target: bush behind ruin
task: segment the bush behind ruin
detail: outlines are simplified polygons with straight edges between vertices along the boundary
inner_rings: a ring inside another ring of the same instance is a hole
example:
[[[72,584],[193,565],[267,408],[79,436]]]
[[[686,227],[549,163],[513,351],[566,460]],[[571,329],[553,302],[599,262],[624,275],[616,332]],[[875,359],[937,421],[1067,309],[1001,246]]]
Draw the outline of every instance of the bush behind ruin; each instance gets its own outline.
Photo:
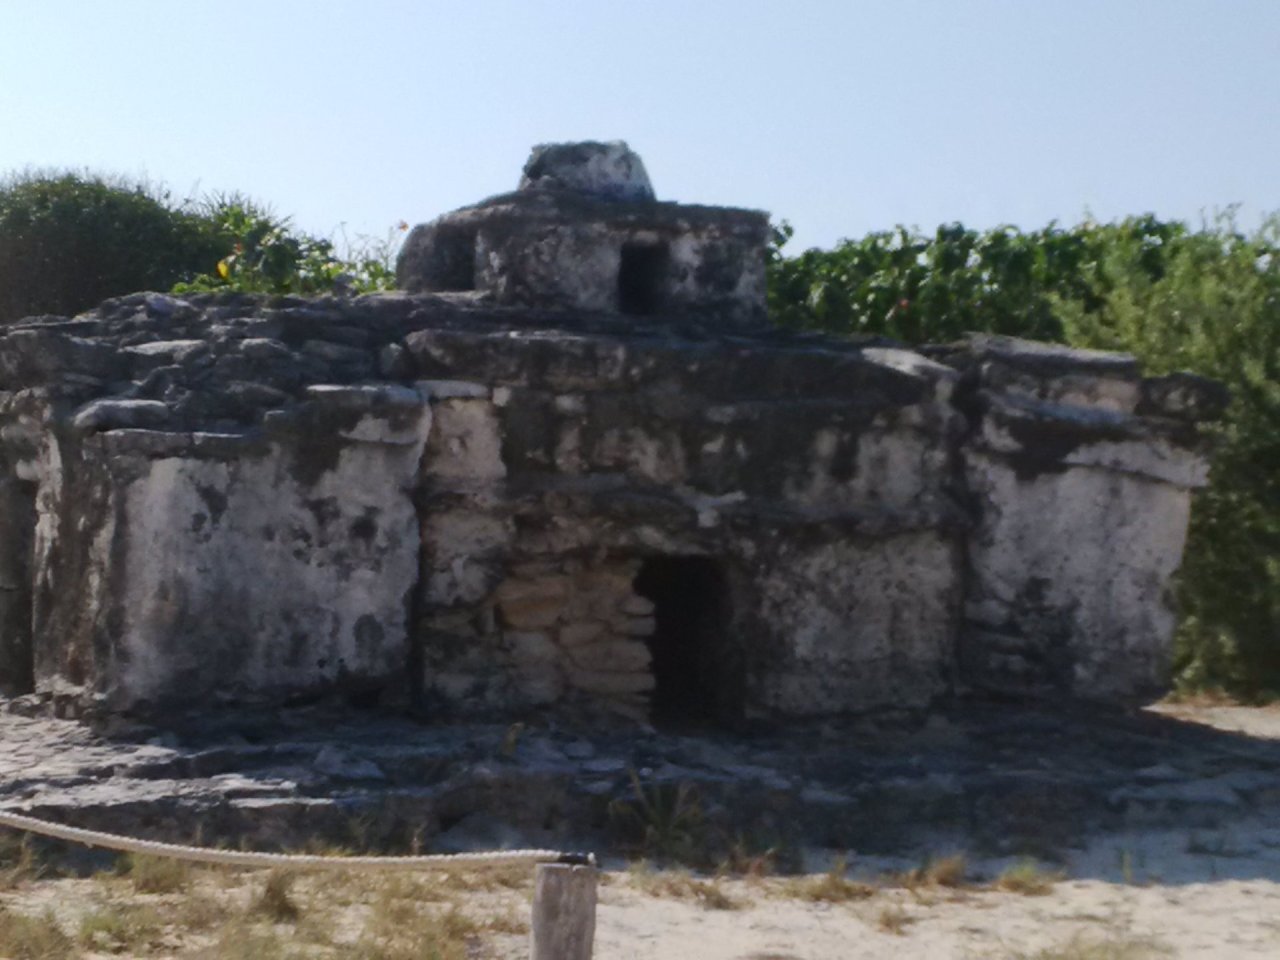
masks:
[[[42,314],[75,315],[108,298],[143,290],[169,290],[173,285],[213,269],[229,245],[226,236],[209,217],[201,215],[190,203],[175,203],[167,190],[142,182],[84,172],[25,171],[0,180],[0,325]]]

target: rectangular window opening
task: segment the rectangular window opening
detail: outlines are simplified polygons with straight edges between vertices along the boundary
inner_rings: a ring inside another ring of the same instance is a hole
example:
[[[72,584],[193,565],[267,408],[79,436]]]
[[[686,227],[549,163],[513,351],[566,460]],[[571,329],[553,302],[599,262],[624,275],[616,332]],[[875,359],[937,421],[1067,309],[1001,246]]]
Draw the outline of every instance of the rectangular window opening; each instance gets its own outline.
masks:
[[[651,315],[657,313],[663,305],[663,293],[668,270],[669,250],[665,243],[629,243],[622,246],[618,278],[618,298],[619,308],[622,313],[636,315]]]

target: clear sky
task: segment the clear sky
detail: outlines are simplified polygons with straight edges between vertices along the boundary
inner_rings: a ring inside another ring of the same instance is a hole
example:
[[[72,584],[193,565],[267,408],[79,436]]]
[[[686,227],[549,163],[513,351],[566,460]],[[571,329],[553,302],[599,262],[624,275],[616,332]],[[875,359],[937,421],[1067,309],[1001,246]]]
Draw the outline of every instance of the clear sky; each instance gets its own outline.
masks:
[[[455,0],[253,0],[0,0],[0,172],[27,167],[85,167],[160,180],[182,197],[194,191],[237,190],[261,199],[311,233],[385,234],[400,219],[414,223],[513,186],[532,143],[573,139],[626,139],[643,157],[660,198],[764,208],[796,226],[795,251],[903,222],[930,229],[941,222],[1029,227],[1146,212],[1198,221],[1202,213],[1239,203],[1250,227],[1264,211],[1280,210],[1280,0],[631,0]]]

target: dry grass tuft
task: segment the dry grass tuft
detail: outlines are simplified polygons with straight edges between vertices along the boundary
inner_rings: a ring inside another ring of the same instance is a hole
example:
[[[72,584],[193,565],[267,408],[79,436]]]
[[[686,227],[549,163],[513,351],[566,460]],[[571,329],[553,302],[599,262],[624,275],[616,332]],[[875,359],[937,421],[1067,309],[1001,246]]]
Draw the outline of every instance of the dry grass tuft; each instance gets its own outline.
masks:
[[[454,906],[444,911],[423,909],[419,904],[383,897],[375,902],[369,922],[350,954],[352,960],[466,960],[481,930],[481,925]]]
[[[190,883],[192,872],[187,863],[169,858],[131,854],[124,861],[125,871],[131,880],[135,892],[149,894],[167,894],[185,891]]]
[[[1021,894],[1027,896],[1042,896],[1051,893],[1056,883],[1062,879],[1062,875],[1055,871],[1048,871],[1034,860],[1024,859],[1005,869],[993,883],[993,888],[1001,891]]]
[[[10,960],[70,960],[78,955],[73,939],[63,931],[50,911],[35,917],[19,914],[0,907],[0,955]]]
[[[695,877],[686,870],[652,870],[644,860],[631,865],[628,871],[632,884],[637,890],[650,896],[692,901],[707,909],[716,910],[735,910],[742,909],[749,905],[747,901],[734,897],[723,889],[721,878],[703,879]]]
[[[870,884],[850,879],[847,875],[847,861],[842,857],[837,859],[829,870],[823,874],[791,878],[783,882],[780,888],[783,895],[813,902],[838,903],[865,900],[874,896],[878,889]]]
[[[901,874],[893,875],[892,880],[901,886],[913,892],[928,889],[946,888],[957,889],[965,886],[968,881],[968,865],[964,854],[956,853],[944,857],[927,859],[921,866]]]
[[[212,930],[226,923],[231,915],[231,911],[225,901],[212,890],[207,888],[203,890],[188,890],[183,897],[172,904],[165,912],[166,919],[182,930],[201,932]],[[216,880],[225,882],[225,878],[219,874]]]
[[[514,935],[527,935],[530,931],[530,924],[527,918],[513,907],[508,907],[504,912],[492,915],[483,921],[483,929],[487,932]]]
[[[1157,960],[1173,955],[1168,947],[1150,938],[1138,938],[1117,934],[1101,939],[1088,937],[1078,934],[1066,943],[1032,952],[1018,952],[1011,955],[1009,960]]]
[[[190,954],[193,960],[302,960],[304,953],[290,949],[285,939],[273,930],[256,928],[241,922],[230,924],[222,930],[215,942],[207,947]]]
[[[80,923],[77,939],[81,946],[96,952],[119,953],[134,953],[153,944],[163,929],[163,923],[157,913],[151,909],[112,904],[95,910],[83,916]]]
[[[877,928],[883,932],[900,936],[905,935],[905,928],[914,921],[902,906],[898,904],[889,904],[882,908],[877,918]]]
[[[297,875],[287,870],[273,869],[267,873],[262,887],[258,892],[251,905],[251,913],[267,918],[274,923],[295,923],[301,915],[301,909],[291,895]]]
[[[38,879],[45,874],[45,866],[40,860],[34,847],[31,835],[6,831],[0,834],[0,889],[13,889],[25,881]]]
[[[924,865],[924,878],[929,885],[948,888],[958,888],[966,885],[968,878],[968,865],[964,855],[958,853],[931,860]]]

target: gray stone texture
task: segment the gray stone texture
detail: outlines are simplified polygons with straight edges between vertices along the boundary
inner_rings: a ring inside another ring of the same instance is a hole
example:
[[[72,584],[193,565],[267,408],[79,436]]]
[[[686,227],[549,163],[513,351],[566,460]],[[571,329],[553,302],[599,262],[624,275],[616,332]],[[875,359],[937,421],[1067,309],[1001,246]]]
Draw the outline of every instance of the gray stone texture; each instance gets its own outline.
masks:
[[[529,160],[519,189],[415,227],[406,240],[397,265],[398,286],[409,291],[464,292],[504,305],[688,318],[701,324],[730,329],[751,329],[765,324],[765,248],[769,234],[767,215],[757,211],[656,202],[639,158],[621,143],[540,145]]]
[[[1221,410],[1221,390],[1192,376],[1143,380],[1133,359],[989,337],[922,351],[752,327],[762,316],[764,215],[583,196],[545,153],[534,186],[419,228],[400,262],[409,293],[319,298],[136,294],[72,319],[39,318],[0,334],[0,684],[8,691],[34,689],[97,709],[146,711],[193,701],[272,701],[337,692],[362,701],[401,700],[432,716],[495,715],[538,709],[737,719],[919,707],[961,689],[1122,701],[1160,688],[1167,672],[1172,625],[1166,587],[1181,558],[1191,493],[1207,475],[1196,422]],[[649,311],[619,313],[618,257],[645,236],[665,247],[671,271]],[[477,292],[449,292],[456,231],[468,235]]]
[[[606,143],[592,142],[545,144],[535,146],[523,170],[519,190],[559,190],[572,192],[598,199],[622,202],[647,202],[656,199],[642,159],[621,140]]]

